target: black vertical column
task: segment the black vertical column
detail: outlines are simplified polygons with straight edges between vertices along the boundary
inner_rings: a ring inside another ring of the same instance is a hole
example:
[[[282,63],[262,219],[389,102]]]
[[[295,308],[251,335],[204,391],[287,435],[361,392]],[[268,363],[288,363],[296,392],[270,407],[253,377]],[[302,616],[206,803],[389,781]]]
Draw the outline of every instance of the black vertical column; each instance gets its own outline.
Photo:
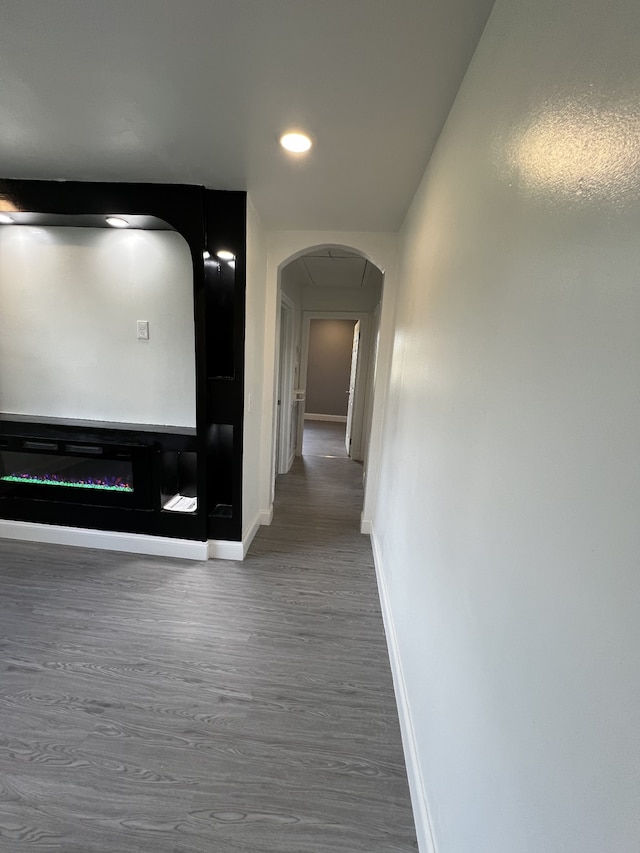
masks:
[[[206,461],[207,529],[210,538],[239,541],[242,535],[242,478],[244,387],[244,356],[246,269],[246,193],[205,190],[205,239],[208,256],[204,261],[206,382]]]

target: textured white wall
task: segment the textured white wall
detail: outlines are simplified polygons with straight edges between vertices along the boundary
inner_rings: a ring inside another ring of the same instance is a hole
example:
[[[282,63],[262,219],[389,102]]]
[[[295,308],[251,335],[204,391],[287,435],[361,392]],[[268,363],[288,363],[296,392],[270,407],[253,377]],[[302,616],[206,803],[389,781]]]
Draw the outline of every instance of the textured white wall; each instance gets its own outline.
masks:
[[[584,0],[499,0],[404,226],[394,349],[374,531],[391,609],[437,853],[635,853],[639,850],[640,566],[640,330],[640,62],[639,58],[640,6],[635,2]]]
[[[0,411],[32,415],[185,426],[195,426],[195,363],[192,264],[186,241],[174,232],[118,231],[108,229],[35,227],[0,225]],[[142,342],[136,339],[136,321],[149,320],[150,340]]]

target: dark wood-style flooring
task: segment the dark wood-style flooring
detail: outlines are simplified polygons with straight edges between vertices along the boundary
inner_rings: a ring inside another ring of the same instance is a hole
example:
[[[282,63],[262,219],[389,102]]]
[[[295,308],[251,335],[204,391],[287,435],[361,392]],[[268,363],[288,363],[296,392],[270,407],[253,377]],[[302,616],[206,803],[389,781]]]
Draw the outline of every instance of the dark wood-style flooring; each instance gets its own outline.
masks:
[[[258,533],[245,563],[214,561],[207,564],[0,540],[0,852],[38,851],[73,853],[400,853],[417,849],[369,541],[358,532],[362,468],[345,457],[327,458],[335,426],[314,425],[305,453],[290,475],[279,478],[274,523]]]

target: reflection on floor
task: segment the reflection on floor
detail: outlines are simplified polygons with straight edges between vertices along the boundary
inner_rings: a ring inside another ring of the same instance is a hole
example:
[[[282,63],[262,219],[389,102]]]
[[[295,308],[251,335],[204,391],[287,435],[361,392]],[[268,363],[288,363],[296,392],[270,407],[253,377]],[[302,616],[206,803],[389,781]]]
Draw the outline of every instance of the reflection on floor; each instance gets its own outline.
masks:
[[[274,525],[260,530],[244,563],[217,561],[205,564],[0,540],[0,644],[4,669],[0,683],[0,849],[5,853],[34,849],[89,853],[406,853],[417,849],[369,539],[357,532],[362,501],[361,467],[347,459],[311,456],[296,460],[291,474],[278,478]]]

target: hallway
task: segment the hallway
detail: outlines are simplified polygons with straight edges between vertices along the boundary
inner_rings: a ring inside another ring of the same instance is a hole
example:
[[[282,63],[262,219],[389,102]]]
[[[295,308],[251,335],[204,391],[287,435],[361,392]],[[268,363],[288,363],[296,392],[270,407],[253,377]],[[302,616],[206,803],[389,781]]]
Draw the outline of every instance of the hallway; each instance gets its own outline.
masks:
[[[363,498],[362,466],[347,458],[344,443],[345,424],[306,422],[302,458],[297,458],[289,474],[278,477],[273,524],[260,529],[243,566],[269,581],[268,597],[275,621],[283,619],[271,649],[282,655],[281,668],[274,657],[269,664],[288,702],[293,700],[298,716],[299,732],[289,731],[287,749],[314,756],[311,766],[295,757],[286,772],[298,780],[301,812],[311,808],[322,823],[307,849],[301,835],[290,849],[322,853],[332,851],[381,853],[417,850],[397,717],[369,538],[358,533]]]
[[[0,693],[0,845],[4,853],[19,853],[32,849],[78,853],[401,853],[417,849],[369,541],[357,531],[362,496],[361,467],[347,459],[308,456],[279,481],[274,525],[259,531],[245,563],[216,561],[207,564],[0,540],[0,643],[2,650]]]

